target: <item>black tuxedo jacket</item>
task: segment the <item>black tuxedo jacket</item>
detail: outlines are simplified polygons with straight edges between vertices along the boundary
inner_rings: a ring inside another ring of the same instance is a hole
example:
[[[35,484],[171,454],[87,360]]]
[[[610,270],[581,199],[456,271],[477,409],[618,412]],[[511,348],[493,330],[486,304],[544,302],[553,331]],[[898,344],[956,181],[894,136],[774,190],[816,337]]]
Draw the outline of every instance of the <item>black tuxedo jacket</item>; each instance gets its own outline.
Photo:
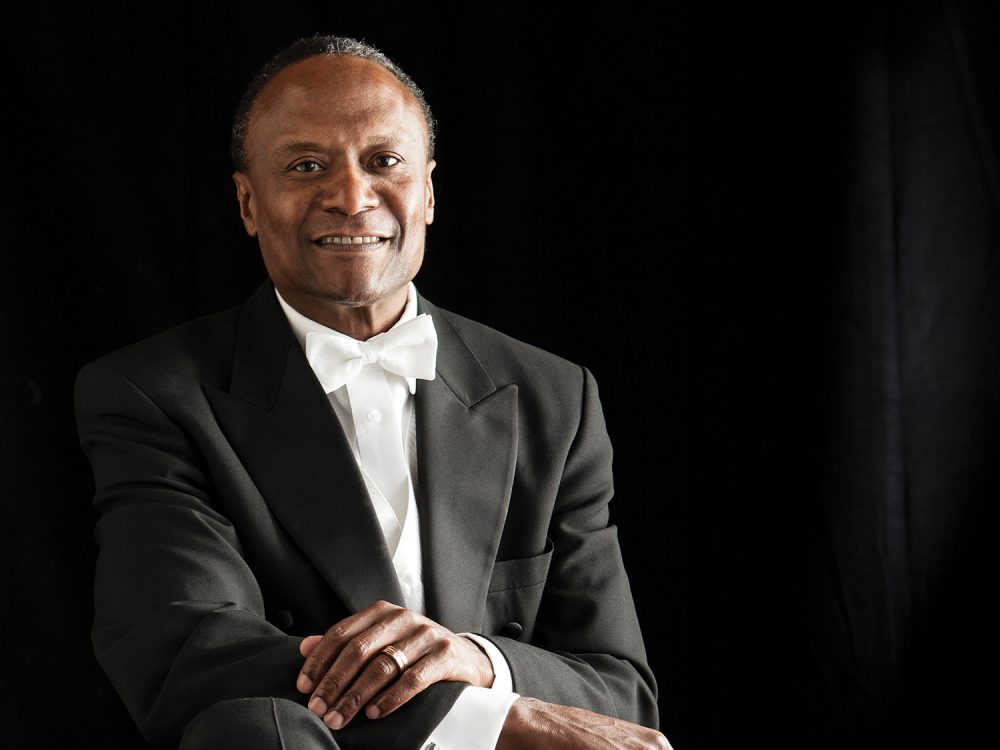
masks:
[[[266,283],[244,306],[188,323],[88,364],[77,378],[76,409],[82,445],[94,469],[98,518],[94,651],[147,740],[171,747],[194,716],[217,701],[244,696],[275,696],[306,702],[295,690],[301,636],[325,632],[331,624],[379,599],[404,604],[365,486],[339,423],[278,306],[271,283]],[[415,400],[419,475],[416,479],[427,615],[454,631],[479,632],[494,641],[510,664],[516,692],[558,703],[578,706],[656,726],[655,682],[650,674],[614,527],[609,524],[612,456],[594,381],[585,369],[420,300],[419,309],[432,315],[440,339],[436,380],[419,382]],[[374,722],[360,716],[336,736],[343,747],[414,747],[431,732],[465,685],[439,682],[393,714]]]

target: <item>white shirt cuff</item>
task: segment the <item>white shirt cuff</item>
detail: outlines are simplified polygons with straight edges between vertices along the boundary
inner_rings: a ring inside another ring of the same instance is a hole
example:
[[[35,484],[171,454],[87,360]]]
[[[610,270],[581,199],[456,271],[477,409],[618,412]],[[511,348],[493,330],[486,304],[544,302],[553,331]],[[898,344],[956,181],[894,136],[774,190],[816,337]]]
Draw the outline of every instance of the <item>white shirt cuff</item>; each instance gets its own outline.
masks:
[[[421,746],[422,750],[494,750],[511,705],[519,698],[519,694],[471,686],[462,691],[450,710]]]
[[[474,641],[485,651],[493,666],[494,680],[492,688],[470,687],[464,689],[450,710],[421,746],[421,750],[494,750],[511,705],[520,696],[512,691],[512,677],[507,661],[493,643],[482,637],[471,633],[461,633],[466,637]]]

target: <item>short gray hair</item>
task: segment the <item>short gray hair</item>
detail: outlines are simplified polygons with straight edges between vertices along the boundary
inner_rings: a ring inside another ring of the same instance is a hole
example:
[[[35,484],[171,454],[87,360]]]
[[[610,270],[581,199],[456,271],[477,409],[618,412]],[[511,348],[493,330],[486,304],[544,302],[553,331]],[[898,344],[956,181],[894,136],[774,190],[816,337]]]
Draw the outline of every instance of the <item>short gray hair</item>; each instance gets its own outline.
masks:
[[[232,130],[230,149],[232,161],[237,171],[245,171],[247,162],[246,141],[253,106],[267,83],[281,71],[298,62],[316,56],[348,55],[372,61],[390,72],[415,98],[419,105],[425,122],[428,142],[428,159],[433,158],[435,145],[436,124],[423,92],[405,72],[382,52],[369,44],[347,37],[317,34],[299,39],[277,52],[258,72],[251,80],[237,107]]]

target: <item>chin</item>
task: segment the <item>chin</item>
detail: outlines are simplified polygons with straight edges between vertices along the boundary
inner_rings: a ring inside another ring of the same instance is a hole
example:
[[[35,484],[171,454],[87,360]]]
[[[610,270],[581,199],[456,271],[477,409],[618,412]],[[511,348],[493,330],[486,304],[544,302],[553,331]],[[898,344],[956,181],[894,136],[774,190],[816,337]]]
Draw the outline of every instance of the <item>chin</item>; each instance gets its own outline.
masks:
[[[327,303],[351,307],[359,307],[370,306],[390,297],[398,291],[398,289],[389,290],[366,288],[338,288],[316,289],[311,296]]]

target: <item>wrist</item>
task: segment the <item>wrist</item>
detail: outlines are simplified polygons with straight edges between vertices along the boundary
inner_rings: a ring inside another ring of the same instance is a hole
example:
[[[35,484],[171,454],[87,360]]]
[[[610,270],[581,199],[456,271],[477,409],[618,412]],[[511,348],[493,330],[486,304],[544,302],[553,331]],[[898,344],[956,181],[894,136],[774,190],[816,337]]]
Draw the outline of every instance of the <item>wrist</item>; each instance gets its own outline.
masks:
[[[523,742],[525,729],[527,725],[526,715],[530,710],[530,702],[534,699],[519,697],[514,702],[509,709],[496,744],[496,750],[514,750],[525,747]]]
[[[475,640],[463,635],[463,638],[474,646],[476,655],[475,664],[476,671],[479,676],[479,681],[472,683],[479,687],[492,688],[495,678],[495,673],[492,661],[484,648]]]
[[[565,708],[534,698],[519,696],[510,707],[496,745],[496,750],[549,750],[553,748],[575,748],[592,745],[584,742],[575,723],[571,721],[567,721],[559,714],[559,710]]]

